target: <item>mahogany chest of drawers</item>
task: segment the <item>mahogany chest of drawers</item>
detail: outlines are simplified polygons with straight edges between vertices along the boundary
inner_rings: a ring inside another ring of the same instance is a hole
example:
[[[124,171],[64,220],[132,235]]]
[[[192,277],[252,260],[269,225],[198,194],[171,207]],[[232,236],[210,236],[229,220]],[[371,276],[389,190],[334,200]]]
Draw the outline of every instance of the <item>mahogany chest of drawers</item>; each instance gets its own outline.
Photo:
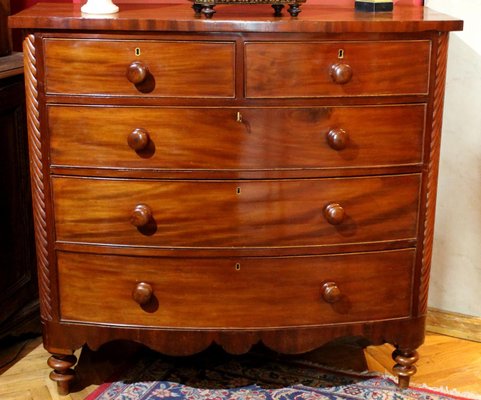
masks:
[[[85,344],[95,349],[109,340],[123,339],[139,341],[165,354],[184,355],[201,351],[215,341],[229,353],[244,353],[260,340],[270,348],[283,353],[305,353],[339,336],[362,336],[375,344],[390,342],[396,346],[394,370],[404,388],[415,371],[416,348],[423,342],[433,231],[448,31],[461,29],[463,23],[419,7],[397,7],[394,13],[367,16],[348,7],[332,8],[306,5],[300,18],[279,19],[245,8],[225,9],[223,19],[196,19],[187,5],[125,6],[115,17],[82,18],[77,5],[38,5],[12,18],[11,26],[26,29],[25,49],[31,165],[44,344],[53,355],[49,362],[60,391],[66,393],[76,360],[71,352]]]

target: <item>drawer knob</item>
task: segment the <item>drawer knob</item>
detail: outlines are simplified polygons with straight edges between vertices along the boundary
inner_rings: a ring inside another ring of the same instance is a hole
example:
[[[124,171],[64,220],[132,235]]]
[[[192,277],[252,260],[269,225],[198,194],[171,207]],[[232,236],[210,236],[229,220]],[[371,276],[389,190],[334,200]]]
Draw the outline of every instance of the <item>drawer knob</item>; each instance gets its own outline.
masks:
[[[325,301],[329,303],[334,303],[338,302],[341,298],[342,296],[341,292],[339,288],[335,282],[325,282],[322,286],[322,296]]]
[[[335,83],[340,84],[345,84],[349,82],[351,80],[353,73],[351,66],[347,64],[343,63],[336,63],[331,66],[330,73],[332,79]]]
[[[128,80],[132,83],[136,85],[140,84],[146,80],[149,71],[148,68],[143,62],[139,61],[135,61],[131,63],[127,69],[127,71],[126,75]]]
[[[152,218],[152,211],[150,207],[144,204],[138,204],[134,209],[132,212],[130,219],[131,224],[137,227],[143,227],[147,225],[148,225]]]
[[[345,217],[345,211],[343,207],[339,204],[337,203],[329,203],[324,209],[324,216],[327,221],[332,225],[338,225],[342,223],[344,221]]]
[[[148,303],[151,299],[153,294],[153,290],[151,285],[147,283],[143,282],[139,282],[135,287],[132,292],[132,299],[140,305],[144,305]]]
[[[150,139],[149,133],[144,129],[140,128],[137,128],[131,132],[128,136],[127,140],[129,147],[136,151],[140,151],[146,149],[149,143]]]
[[[342,150],[346,148],[349,143],[349,135],[345,130],[341,129],[331,129],[328,133],[326,139],[327,137],[327,142],[330,147],[335,150]]]

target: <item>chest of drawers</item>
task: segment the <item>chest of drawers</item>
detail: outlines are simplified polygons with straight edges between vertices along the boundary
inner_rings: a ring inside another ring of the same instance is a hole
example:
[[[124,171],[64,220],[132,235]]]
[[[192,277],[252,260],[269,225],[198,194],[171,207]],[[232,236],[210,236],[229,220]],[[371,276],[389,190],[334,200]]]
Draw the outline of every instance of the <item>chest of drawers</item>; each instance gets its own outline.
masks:
[[[44,344],[51,353],[52,379],[58,382],[60,392],[67,393],[76,360],[71,352],[85,344],[95,349],[109,340],[136,340],[169,355],[186,355],[201,351],[215,342],[231,353],[241,354],[260,341],[277,352],[305,353],[339,336],[363,336],[374,344],[389,342],[396,345],[394,370],[404,388],[415,371],[416,348],[423,342],[433,231],[448,31],[461,29],[463,23],[418,7],[398,7],[393,14],[366,15],[345,7],[305,6],[302,17],[288,20],[268,17],[245,8],[226,11],[226,19],[200,20],[185,5],[125,6],[117,16],[91,19],[82,17],[76,5],[39,5],[12,18],[11,26],[24,28],[31,165]]]

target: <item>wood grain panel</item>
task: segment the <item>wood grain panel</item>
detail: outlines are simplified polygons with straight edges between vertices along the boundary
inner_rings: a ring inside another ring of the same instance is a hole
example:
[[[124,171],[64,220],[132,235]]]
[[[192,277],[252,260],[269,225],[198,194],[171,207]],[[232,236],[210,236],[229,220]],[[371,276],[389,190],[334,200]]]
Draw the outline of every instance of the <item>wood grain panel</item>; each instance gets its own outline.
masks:
[[[328,97],[337,96],[364,96],[414,94],[427,94],[428,90],[431,42],[420,40],[419,41],[363,42],[249,42],[245,44],[246,98]],[[352,69],[352,78],[348,83],[342,84],[334,83],[330,75],[331,66],[337,63],[349,64]],[[342,59],[338,56],[341,49],[343,53]]]
[[[222,7],[222,15],[210,20],[195,17],[193,11],[184,4],[122,4],[121,10],[113,19],[111,15],[100,15],[93,18],[86,18],[75,4],[50,4],[38,3],[32,8],[24,11],[9,20],[11,28],[22,28],[56,30],[84,30],[89,31],[102,30],[139,32],[144,33],[148,31],[170,32],[278,32],[347,33],[351,32],[366,33],[394,32],[398,33],[415,32],[461,30],[464,22],[428,8],[424,9],[418,6],[396,6],[393,13],[371,13],[362,17],[355,11],[352,2],[349,6],[335,7],[323,4],[309,4],[303,10],[300,18],[278,18],[273,16],[272,10],[266,6],[267,12],[259,13],[259,8],[250,6]]]
[[[411,300],[411,281],[414,258],[414,249],[389,252],[319,257],[219,259],[165,259],[91,255],[58,252],[61,319],[112,324],[147,325],[173,327],[220,327],[225,328],[278,327],[372,320],[409,316]],[[132,289],[141,281],[152,285],[154,293],[151,302],[141,307],[131,297]],[[321,286],[324,281],[336,281],[342,294],[340,301],[332,304],[325,302],[321,296]],[[369,291],[365,288],[369,281]]]
[[[106,96],[183,97],[234,97],[234,80],[235,44],[231,42],[213,42],[194,41],[186,42],[134,40],[96,40],[46,39],[44,43],[45,47],[45,66],[46,92],[50,94],[70,94],[85,95],[89,94]],[[126,76],[127,68],[134,61],[144,63],[149,72],[144,83],[137,85],[130,83]],[[136,48],[141,53],[137,57]]]
[[[226,170],[351,168],[373,166],[390,166],[422,163],[425,105],[362,107],[283,108],[165,108],[66,106],[55,105],[48,108],[51,146],[51,163],[56,166],[180,170]],[[148,132],[149,142],[144,150],[136,151],[128,147],[127,140],[130,133],[139,127]],[[347,146],[342,150],[336,150],[330,147],[326,139],[328,132],[333,129],[343,129],[349,137]],[[242,119],[241,123],[236,121],[238,111]]]
[[[53,178],[53,188],[57,241],[145,246],[204,247],[208,248],[310,246],[360,242],[383,241],[416,238],[420,175],[414,174],[389,177],[263,181],[151,181],[66,178]],[[330,225],[323,215],[323,209],[330,203],[340,203],[345,211],[345,220],[339,225]],[[144,228],[136,228],[131,224],[130,218],[135,206],[145,204],[151,209],[152,217]]]

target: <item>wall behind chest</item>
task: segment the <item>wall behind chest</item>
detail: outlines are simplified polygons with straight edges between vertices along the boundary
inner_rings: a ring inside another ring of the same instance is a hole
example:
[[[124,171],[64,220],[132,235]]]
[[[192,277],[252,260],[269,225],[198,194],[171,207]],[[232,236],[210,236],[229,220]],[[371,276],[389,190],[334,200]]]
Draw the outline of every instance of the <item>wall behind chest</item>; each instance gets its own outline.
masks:
[[[481,193],[481,135],[481,116],[479,112],[481,101],[481,78],[479,74],[481,67],[481,45],[479,40],[481,33],[479,22],[481,18],[481,0],[427,0],[427,6],[444,13],[449,13],[465,21],[464,31],[453,33],[450,37],[442,143],[440,167],[435,236],[433,255],[430,297],[430,306],[443,310],[481,317],[481,248],[478,241],[481,236],[481,208],[478,203]]]
[[[12,0],[10,1],[11,5],[11,10],[12,14],[13,14],[31,6],[39,2],[38,0]],[[71,0],[49,0],[49,2],[66,3],[70,3],[73,1]]]

